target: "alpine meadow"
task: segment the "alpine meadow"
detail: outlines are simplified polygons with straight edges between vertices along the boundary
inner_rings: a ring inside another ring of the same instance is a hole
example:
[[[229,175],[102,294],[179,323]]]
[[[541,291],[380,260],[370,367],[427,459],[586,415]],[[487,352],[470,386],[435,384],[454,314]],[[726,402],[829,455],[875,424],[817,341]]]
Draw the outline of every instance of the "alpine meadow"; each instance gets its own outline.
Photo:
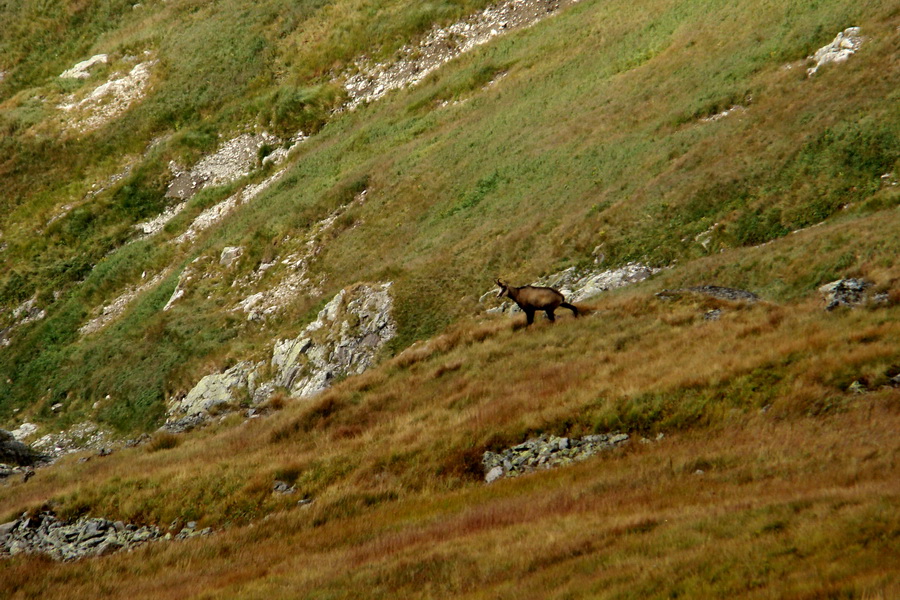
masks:
[[[0,597],[14,599],[627,599],[666,598],[887,600],[900,597],[900,3],[887,0],[505,0],[129,0],[23,0],[0,5]]]

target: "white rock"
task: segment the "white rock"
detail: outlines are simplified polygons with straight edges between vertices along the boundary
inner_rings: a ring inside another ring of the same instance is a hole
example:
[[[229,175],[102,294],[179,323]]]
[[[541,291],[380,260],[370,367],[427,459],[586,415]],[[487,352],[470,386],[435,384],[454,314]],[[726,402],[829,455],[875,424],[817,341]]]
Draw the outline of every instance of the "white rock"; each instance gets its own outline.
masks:
[[[84,61],[78,63],[71,68],[65,71],[59,76],[60,78],[85,79],[90,76],[89,70],[97,64],[104,64],[108,63],[108,54],[98,54]]]
[[[232,266],[240,257],[243,253],[243,247],[229,247],[224,248],[221,253],[219,261],[220,265],[224,266],[227,268]]]
[[[27,422],[23,422],[19,427],[15,429],[10,432],[17,441],[23,441],[37,431],[38,427],[34,424]]]

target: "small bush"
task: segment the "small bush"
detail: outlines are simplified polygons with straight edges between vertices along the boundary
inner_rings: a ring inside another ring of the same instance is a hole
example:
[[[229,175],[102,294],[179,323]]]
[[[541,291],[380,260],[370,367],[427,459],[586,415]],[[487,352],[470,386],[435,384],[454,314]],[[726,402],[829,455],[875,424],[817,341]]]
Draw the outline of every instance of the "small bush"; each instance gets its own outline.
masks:
[[[176,447],[181,443],[181,439],[176,434],[165,432],[161,432],[154,436],[153,438],[147,446],[147,451],[152,453],[158,451],[171,449]]]

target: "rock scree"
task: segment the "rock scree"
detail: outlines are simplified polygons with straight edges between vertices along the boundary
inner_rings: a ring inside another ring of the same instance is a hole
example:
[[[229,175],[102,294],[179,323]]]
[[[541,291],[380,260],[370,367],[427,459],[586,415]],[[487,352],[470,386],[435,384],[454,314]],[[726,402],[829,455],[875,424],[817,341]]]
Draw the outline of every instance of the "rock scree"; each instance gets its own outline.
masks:
[[[514,477],[542,469],[548,469],[566,465],[587,459],[600,452],[612,450],[628,442],[631,436],[624,433],[593,434],[579,438],[548,436],[531,439],[523,443],[497,453],[489,451],[484,453],[482,461],[486,482],[491,483],[503,477]]]
[[[53,513],[45,512],[35,516],[23,515],[18,519],[0,526],[0,558],[23,554],[44,554],[57,561],[70,561],[88,557],[100,556],[123,550],[129,550],[150,541],[161,539],[162,533],[154,526],[138,526],[117,521],[113,522],[105,519],[84,517],[72,522],[60,520]]]

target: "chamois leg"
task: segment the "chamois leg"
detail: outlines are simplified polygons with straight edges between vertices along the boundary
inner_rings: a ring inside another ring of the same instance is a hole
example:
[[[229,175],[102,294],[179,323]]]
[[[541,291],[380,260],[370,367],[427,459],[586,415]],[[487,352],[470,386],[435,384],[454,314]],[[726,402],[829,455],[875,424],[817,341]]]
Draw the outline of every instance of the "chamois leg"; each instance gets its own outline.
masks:
[[[560,307],[566,308],[572,311],[575,317],[578,317],[580,314],[576,306],[573,305],[568,303],[563,303],[559,305],[562,306]]]
[[[523,309],[526,314],[527,325],[529,325],[533,324],[535,312],[534,309]]]
[[[546,309],[545,312],[547,316],[547,317],[551,322],[555,322],[555,318],[554,309],[550,308],[552,309]]]

